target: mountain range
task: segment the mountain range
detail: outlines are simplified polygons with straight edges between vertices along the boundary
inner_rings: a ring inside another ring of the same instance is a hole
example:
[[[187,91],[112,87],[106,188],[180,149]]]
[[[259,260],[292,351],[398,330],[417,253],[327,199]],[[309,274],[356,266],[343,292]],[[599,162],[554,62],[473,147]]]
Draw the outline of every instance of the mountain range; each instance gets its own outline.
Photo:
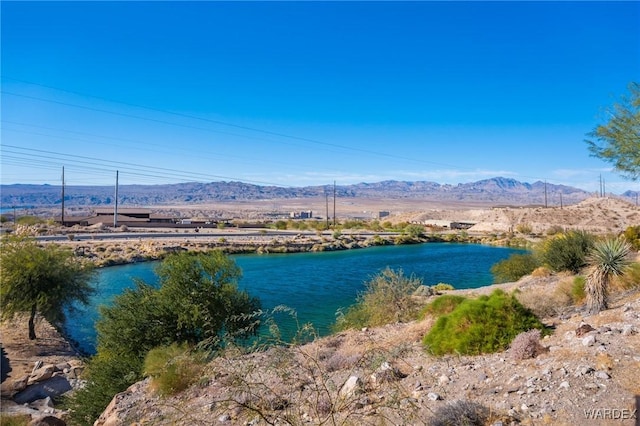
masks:
[[[343,198],[411,199],[426,199],[434,201],[474,201],[516,205],[545,204],[545,197],[550,204],[570,204],[579,202],[595,194],[574,187],[551,184],[539,181],[532,183],[521,182],[512,178],[496,177],[479,181],[454,185],[423,181],[408,182],[391,180],[372,183],[361,183],[349,185],[339,185],[335,187],[336,197]],[[206,183],[195,182],[154,185],[120,185],[118,189],[118,202],[123,205],[140,206],[182,205],[237,201],[302,198],[333,197],[334,185],[294,187],[263,186],[234,181]],[[3,208],[16,206],[51,207],[61,204],[61,186],[24,184],[0,185],[1,194],[0,201]],[[104,206],[114,204],[115,186],[65,186],[65,206]],[[628,191],[620,195],[633,201],[637,198],[637,191]]]

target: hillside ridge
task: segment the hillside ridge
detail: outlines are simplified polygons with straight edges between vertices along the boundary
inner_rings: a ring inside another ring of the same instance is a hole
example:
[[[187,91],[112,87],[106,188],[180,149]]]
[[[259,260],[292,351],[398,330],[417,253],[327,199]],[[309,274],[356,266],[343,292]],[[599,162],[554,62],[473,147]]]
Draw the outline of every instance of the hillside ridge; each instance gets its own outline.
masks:
[[[472,201],[513,204],[517,205],[538,204],[545,205],[545,200],[559,204],[559,197],[565,204],[578,203],[594,194],[571,186],[551,184],[539,181],[532,183],[521,182],[512,178],[497,177],[455,185],[424,181],[402,181],[390,180],[372,183],[363,183],[335,186],[336,197],[342,198],[427,199],[435,201]],[[333,185],[294,187],[264,186],[234,181],[207,182],[194,182],[153,185],[120,185],[118,201],[124,205],[151,206],[255,200],[320,198],[333,195]],[[3,207],[19,206],[50,207],[61,204],[61,185],[10,184],[0,186],[1,195],[0,202]],[[70,206],[98,206],[114,204],[114,186],[91,186],[69,185],[65,187],[65,203]],[[627,190],[622,196],[635,201],[636,192]]]

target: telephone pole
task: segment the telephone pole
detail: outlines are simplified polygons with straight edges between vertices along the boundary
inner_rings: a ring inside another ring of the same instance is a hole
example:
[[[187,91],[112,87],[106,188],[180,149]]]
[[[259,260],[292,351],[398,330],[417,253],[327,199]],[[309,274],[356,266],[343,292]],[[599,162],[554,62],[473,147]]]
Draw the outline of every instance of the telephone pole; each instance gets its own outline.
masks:
[[[65,180],[64,165],[62,168],[62,179],[61,200],[61,223],[64,228],[65,222]]]
[[[547,183],[545,179],[544,186],[544,192],[545,208],[549,207],[548,206],[547,201]]]
[[[603,183],[602,176],[600,173],[599,180],[599,196],[602,197],[603,195]]]
[[[336,182],[334,179],[333,192],[333,224],[335,228],[336,222]]]
[[[326,211],[326,229],[329,229],[329,206],[328,197],[328,193],[325,188],[325,193]]]
[[[118,206],[118,183],[119,171],[116,171],[116,176],[115,193],[115,197],[114,216],[114,228],[117,227]]]

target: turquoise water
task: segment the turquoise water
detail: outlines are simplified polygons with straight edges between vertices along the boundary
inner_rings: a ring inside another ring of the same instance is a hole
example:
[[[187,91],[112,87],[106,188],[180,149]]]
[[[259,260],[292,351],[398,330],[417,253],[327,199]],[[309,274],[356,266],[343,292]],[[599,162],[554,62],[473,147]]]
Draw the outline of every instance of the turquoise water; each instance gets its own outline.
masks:
[[[311,322],[321,334],[327,334],[338,309],[350,306],[367,281],[387,267],[403,270],[406,275],[414,275],[422,279],[425,285],[434,285],[441,282],[452,284],[457,288],[474,288],[492,284],[493,278],[490,269],[492,265],[520,250],[471,244],[431,243],[427,244],[375,247],[366,249],[313,253],[253,255],[239,255],[231,256],[244,272],[239,287],[260,298],[264,310],[280,305],[285,305],[296,310],[299,323]],[[149,283],[156,283],[154,271],[157,261],[104,268],[99,271],[97,293],[93,298],[90,306],[68,317],[67,332],[79,344],[80,348],[89,353],[94,353],[95,337],[94,324],[98,316],[97,305],[107,304],[125,288],[134,287],[133,278],[140,278]],[[283,328],[296,327],[291,319],[283,318],[290,323],[282,324]]]

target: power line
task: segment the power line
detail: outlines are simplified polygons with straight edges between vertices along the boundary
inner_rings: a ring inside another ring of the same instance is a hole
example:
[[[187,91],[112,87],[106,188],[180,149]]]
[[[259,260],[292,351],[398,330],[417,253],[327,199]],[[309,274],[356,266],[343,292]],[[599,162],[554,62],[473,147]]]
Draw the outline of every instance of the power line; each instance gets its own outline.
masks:
[[[48,160],[67,161],[71,161],[77,164],[87,164],[91,166],[112,167],[119,167],[129,171],[129,174],[144,176],[163,177],[171,176],[180,178],[203,179],[219,179],[236,180],[232,177],[188,172],[180,170],[158,167],[126,162],[107,160],[91,157],[70,154],[66,154],[50,151],[30,148],[26,148],[4,144],[3,151],[10,154],[25,155],[36,157],[44,158]],[[277,186],[283,186],[277,184],[261,181],[247,181],[253,183]],[[148,173],[142,173],[138,169],[145,169]],[[149,173],[161,173],[163,175],[153,175]],[[63,158],[50,158],[51,155]],[[28,160],[27,156],[22,159]],[[8,150],[4,148],[13,148]]]
[[[472,168],[460,167],[449,164],[429,161],[359,148],[302,137],[236,124],[218,120],[165,110],[147,106],[120,101],[42,84],[14,78],[7,76],[1,77],[15,81],[73,94],[128,106],[166,114],[234,128],[298,141],[305,142],[362,153],[407,161],[450,167],[468,169]],[[69,106],[132,118],[150,121],[177,126],[207,131],[211,131],[244,137],[249,137],[247,136],[206,128],[175,123],[167,121],[107,110],[43,98],[10,92],[2,90],[1,93],[47,102]]]
[[[126,138],[121,138],[110,136],[98,135],[93,133],[83,132],[37,125],[26,123],[7,120],[2,119],[2,123],[12,124],[16,125],[67,133],[83,135],[126,142],[154,147],[155,152],[162,152],[173,155],[173,151],[159,151],[158,148],[169,148],[165,145],[139,141]],[[250,165],[259,164],[263,164],[265,160],[257,160],[246,157],[214,154],[209,151],[198,150],[198,155],[194,155],[192,149],[185,148],[178,144],[177,149],[186,153],[188,157],[201,159],[206,158],[201,154],[213,155],[210,159],[214,160],[225,159],[235,159],[242,163]],[[47,133],[42,133],[1,127],[5,131],[16,132],[51,138],[57,138],[67,140],[72,140],[89,143],[95,143],[108,146],[131,149],[129,145],[125,146],[117,144],[112,144],[74,137],[64,136]],[[301,169],[297,163],[293,166],[289,163],[269,160],[269,164],[278,164],[290,167]],[[339,170],[327,168],[327,170],[334,172]],[[138,149],[146,151],[146,148],[134,148]]]
[[[339,144],[333,143],[271,131],[254,127],[235,124],[223,121],[141,105],[107,98],[38,83],[7,76],[1,78],[58,91],[141,109],[152,111],[177,117],[190,119],[252,132],[296,141],[316,144],[321,146],[334,148],[376,156],[417,163],[447,167],[466,170],[475,170],[475,168],[461,166],[445,163],[436,162],[360,148],[351,147]],[[281,140],[273,140],[208,128],[179,123],[131,114],[92,107],[17,93],[2,90],[1,93],[19,97],[73,107],[98,112],[174,126],[224,134],[245,138],[263,140],[287,144]],[[519,175],[523,178],[534,179],[542,181],[546,179],[534,176]]]

